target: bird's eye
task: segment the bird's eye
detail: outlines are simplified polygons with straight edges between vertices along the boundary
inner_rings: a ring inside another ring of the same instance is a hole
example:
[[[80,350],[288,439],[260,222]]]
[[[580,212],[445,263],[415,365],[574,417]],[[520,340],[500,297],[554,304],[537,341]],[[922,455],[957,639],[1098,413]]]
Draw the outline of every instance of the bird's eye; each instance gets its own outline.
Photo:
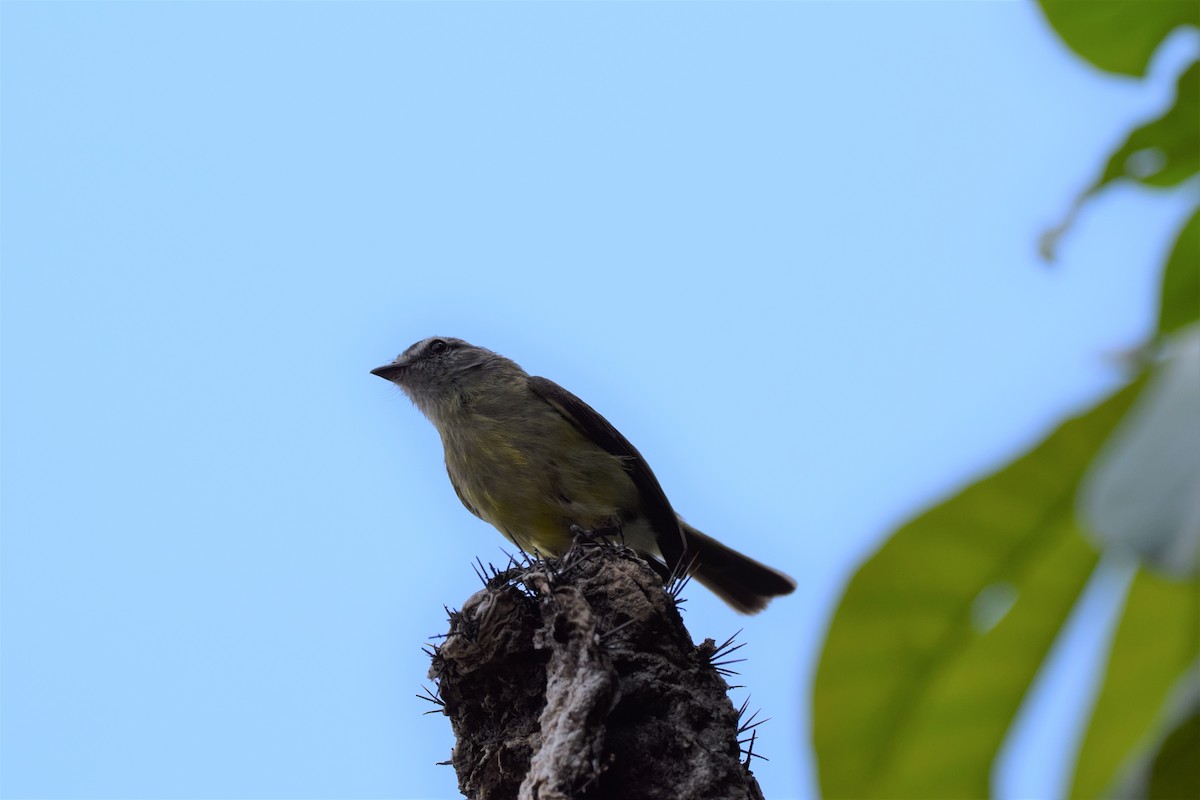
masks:
[[[429,352],[432,354],[439,354],[447,350],[448,344],[444,340],[436,339],[429,344]]]

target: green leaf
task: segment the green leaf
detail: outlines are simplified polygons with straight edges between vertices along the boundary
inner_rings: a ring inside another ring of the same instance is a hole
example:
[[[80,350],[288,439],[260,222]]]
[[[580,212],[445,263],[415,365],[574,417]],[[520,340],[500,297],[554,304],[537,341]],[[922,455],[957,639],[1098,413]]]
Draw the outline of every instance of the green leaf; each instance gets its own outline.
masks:
[[[1144,74],[1151,58],[1162,40],[1175,28],[1184,24],[1200,24],[1200,4],[1192,0],[1094,0],[1041,0],[1040,4],[1049,23],[1072,50],[1099,68],[1116,73],[1139,76]]]
[[[1132,131],[1121,145],[1110,155],[1100,176],[1076,198],[1063,221],[1043,234],[1039,245],[1043,258],[1054,260],[1059,240],[1070,228],[1087,199],[1114,181],[1128,177],[1153,186],[1170,186],[1182,182],[1200,170],[1200,84],[1200,61],[1196,61],[1178,78],[1176,98],[1171,108],[1160,117]],[[1181,269],[1194,268],[1195,261]],[[1195,2],[1196,9],[1200,9],[1200,2]],[[1193,311],[1196,300],[1193,292]],[[1152,2],[1142,6],[1154,6]]]
[[[902,527],[853,577],[834,617],[818,668],[814,689],[813,735],[823,794],[829,797],[986,797],[991,763],[1033,677],[1093,569],[1097,557],[1075,528],[1073,512],[1077,484],[1097,449],[1125,413],[1141,386],[1135,383],[1078,418],[1066,422],[1033,451]],[[1001,600],[1015,596],[1011,609],[995,623]]]
[[[1155,760],[1150,778],[1148,795],[1151,800],[1175,800],[1179,798],[1200,798],[1200,722],[1200,711],[1194,713],[1178,726],[1166,739]]]
[[[1155,186],[1170,186],[1182,182],[1200,170],[1200,62],[1195,62],[1178,78],[1175,102],[1163,116],[1132,131],[1126,140],[1110,157],[1102,175],[1086,193],[1095,193],[1112,181],[1127,177]],[[1200,1],[1194,5],[1200,9]]]
[[[1173,333],[1200,318],[1200,208],[1184,226],[1177,238],[1164,272],[1162,287],[1158,330],[1160,335]]]
[[[1108,668],[1080,751],[1070,797],[1091,798],[1109,795],[1130,769],[1136,769],[1137,759],[1160,738],[1170,692],[1200,653],[1200,585],[1193,581],[1172,581],[1142,568],[1135,577],[1113,643]]]
[[[1038,533],[1045,538],[1004,567],[1026,571],[1012,580],[1020,595],[1012,609],[993,630],[984,635],[967,625],[959,628],[956,639],[934,656],[933,670],[918,678],[928,685],[915,688],[922,696],[902,737],[892,744],[892,765],[885,777],[884,796],[898,798],[960,798],[988,796],[992,761],[1025,694],[1059,630],[1088,581],[1099,558],[1094,550],[1064,518],[1058,524],[1048,523]]]

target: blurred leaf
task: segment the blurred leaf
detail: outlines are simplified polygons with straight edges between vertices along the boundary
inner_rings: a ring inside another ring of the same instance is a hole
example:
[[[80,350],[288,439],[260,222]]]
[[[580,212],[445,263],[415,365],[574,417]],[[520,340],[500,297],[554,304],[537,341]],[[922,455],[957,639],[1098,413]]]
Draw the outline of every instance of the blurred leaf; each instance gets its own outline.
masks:
[[[1134,555],[1151,569],[1178,577],[1194,576],[1200,572],[1200,324],[1178,332],[1166,343],[1147,386],[1089,468],[1079,491],[1078,513],[1090,536],[1107,551]]]
[[[1178,184],[1200,170],[1200,89],[1200,61],[1194,63],[1179,77],[1174,104],[1159,118],[1132,131],[1121,146],[1111,154],[1100,177],[1077,197],[1062,222],[1043,233],[1039,245],[1042,256],[1049,261],[1054,260],[1058,242],[1070,227],[1087,199],[1115,180],[1128,177],[1153,186],[1168,186]],[[1194,4],[1200,10],[1200,1]]]
[[[1108,71],[1135,76],[1143,75],[1158,45],[1175,28],[1184,24],[1200,25],[1200,4],[1192,0],[1092,0],[1086,3],[1079,0],[1041,0],[1040,4],[1049,23],[1070,48],[1097,67]]]
[[[1200,653],[1200,597],[1196,581],[1173,581],[1143,569],[1136,574],[1113,643],[1108,667],[1079,756],[1070,798],[1093,798],[1107,795],[1136,761],[1137,752],[1155,744],[1170,694],[1184,672]]]
[[[1141,386],[1130,385],[1084,415],[1064,423],[1032,452],[905,525],[855,574],[835,614],[819,664],[814,689],[814,737],[823,794],[830,797],[986,797],[991,763],[1032,679],[1096,562],[1096,555],[1075,529],[1073,513],[1077,484],[1099,446],[1126,412]],[[991,615],[977,608],[991,597],[1016,594],[1009,613],[990,629]]]
[[[892,744],[891,769],[883,779],[887,787],[883,794],[893,798],[987,797],[992,761],[1040,665],[1092,573],[1099,557],[1063,516],[1058,525],[1046,524],[1034,549],[1015,557],[1022,564],[1005,565],[1025,569],[1025,575],[1012,578],[1019,591],[1019,600],[995,628],[985,634],[964,625],[958,632],[959,640],[940,652],[944,657],[921,692],[920,702],[902,736]]]
[[[1200,798],[1200,711],[1194,713],[1171,732],[1156,757],[1150,777],[1148,795],[1151,800],[1176,800],[1180,798]]]
[[[1198,209],[1179,234],[1165,269],[1162,286],[1159,326],[1159,334],[1169,334],[1200,318],[1200,209]]]
[[[1087,192],[1094,193],[1113,180],[1128,177],[1156,186],[1168,186],[1178,184],[1200,170],[1200,62],[1194,62],[1178,79],[1174,104],[1159,118],[1132,131],[1124,143],[1110,157],[1101,177]],[[1200,9],[1200,1],[1193,5]]]

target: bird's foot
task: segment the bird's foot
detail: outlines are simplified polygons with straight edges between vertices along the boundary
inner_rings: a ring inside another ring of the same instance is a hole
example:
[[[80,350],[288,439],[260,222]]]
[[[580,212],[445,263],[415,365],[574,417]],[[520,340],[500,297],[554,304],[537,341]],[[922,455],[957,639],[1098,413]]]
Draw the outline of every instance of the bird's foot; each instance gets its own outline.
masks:
[[[623,531],[619,525],[615,525],[592,529],[586,529],[578,525],[572,524],[569,529],[573,539],[573,545],[594,545],[616,542],[625,545]]]

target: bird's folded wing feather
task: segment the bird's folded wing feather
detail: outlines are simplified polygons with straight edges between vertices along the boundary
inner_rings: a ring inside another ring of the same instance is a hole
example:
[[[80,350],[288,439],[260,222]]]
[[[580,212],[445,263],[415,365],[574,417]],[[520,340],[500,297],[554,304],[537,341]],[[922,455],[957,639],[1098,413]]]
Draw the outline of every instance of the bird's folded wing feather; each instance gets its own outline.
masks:
[[[602,416],[586,403],[556,383],[543,377],[532,376],[528,379],[530,388],[587,437],[608,453],[622,458],[642,501],[642,510],[654,531],[662,554],[668,565],[673,567],[683,555],[685,548],[685,539],[676,515],[659,483],[645,460],[632,444]]]

